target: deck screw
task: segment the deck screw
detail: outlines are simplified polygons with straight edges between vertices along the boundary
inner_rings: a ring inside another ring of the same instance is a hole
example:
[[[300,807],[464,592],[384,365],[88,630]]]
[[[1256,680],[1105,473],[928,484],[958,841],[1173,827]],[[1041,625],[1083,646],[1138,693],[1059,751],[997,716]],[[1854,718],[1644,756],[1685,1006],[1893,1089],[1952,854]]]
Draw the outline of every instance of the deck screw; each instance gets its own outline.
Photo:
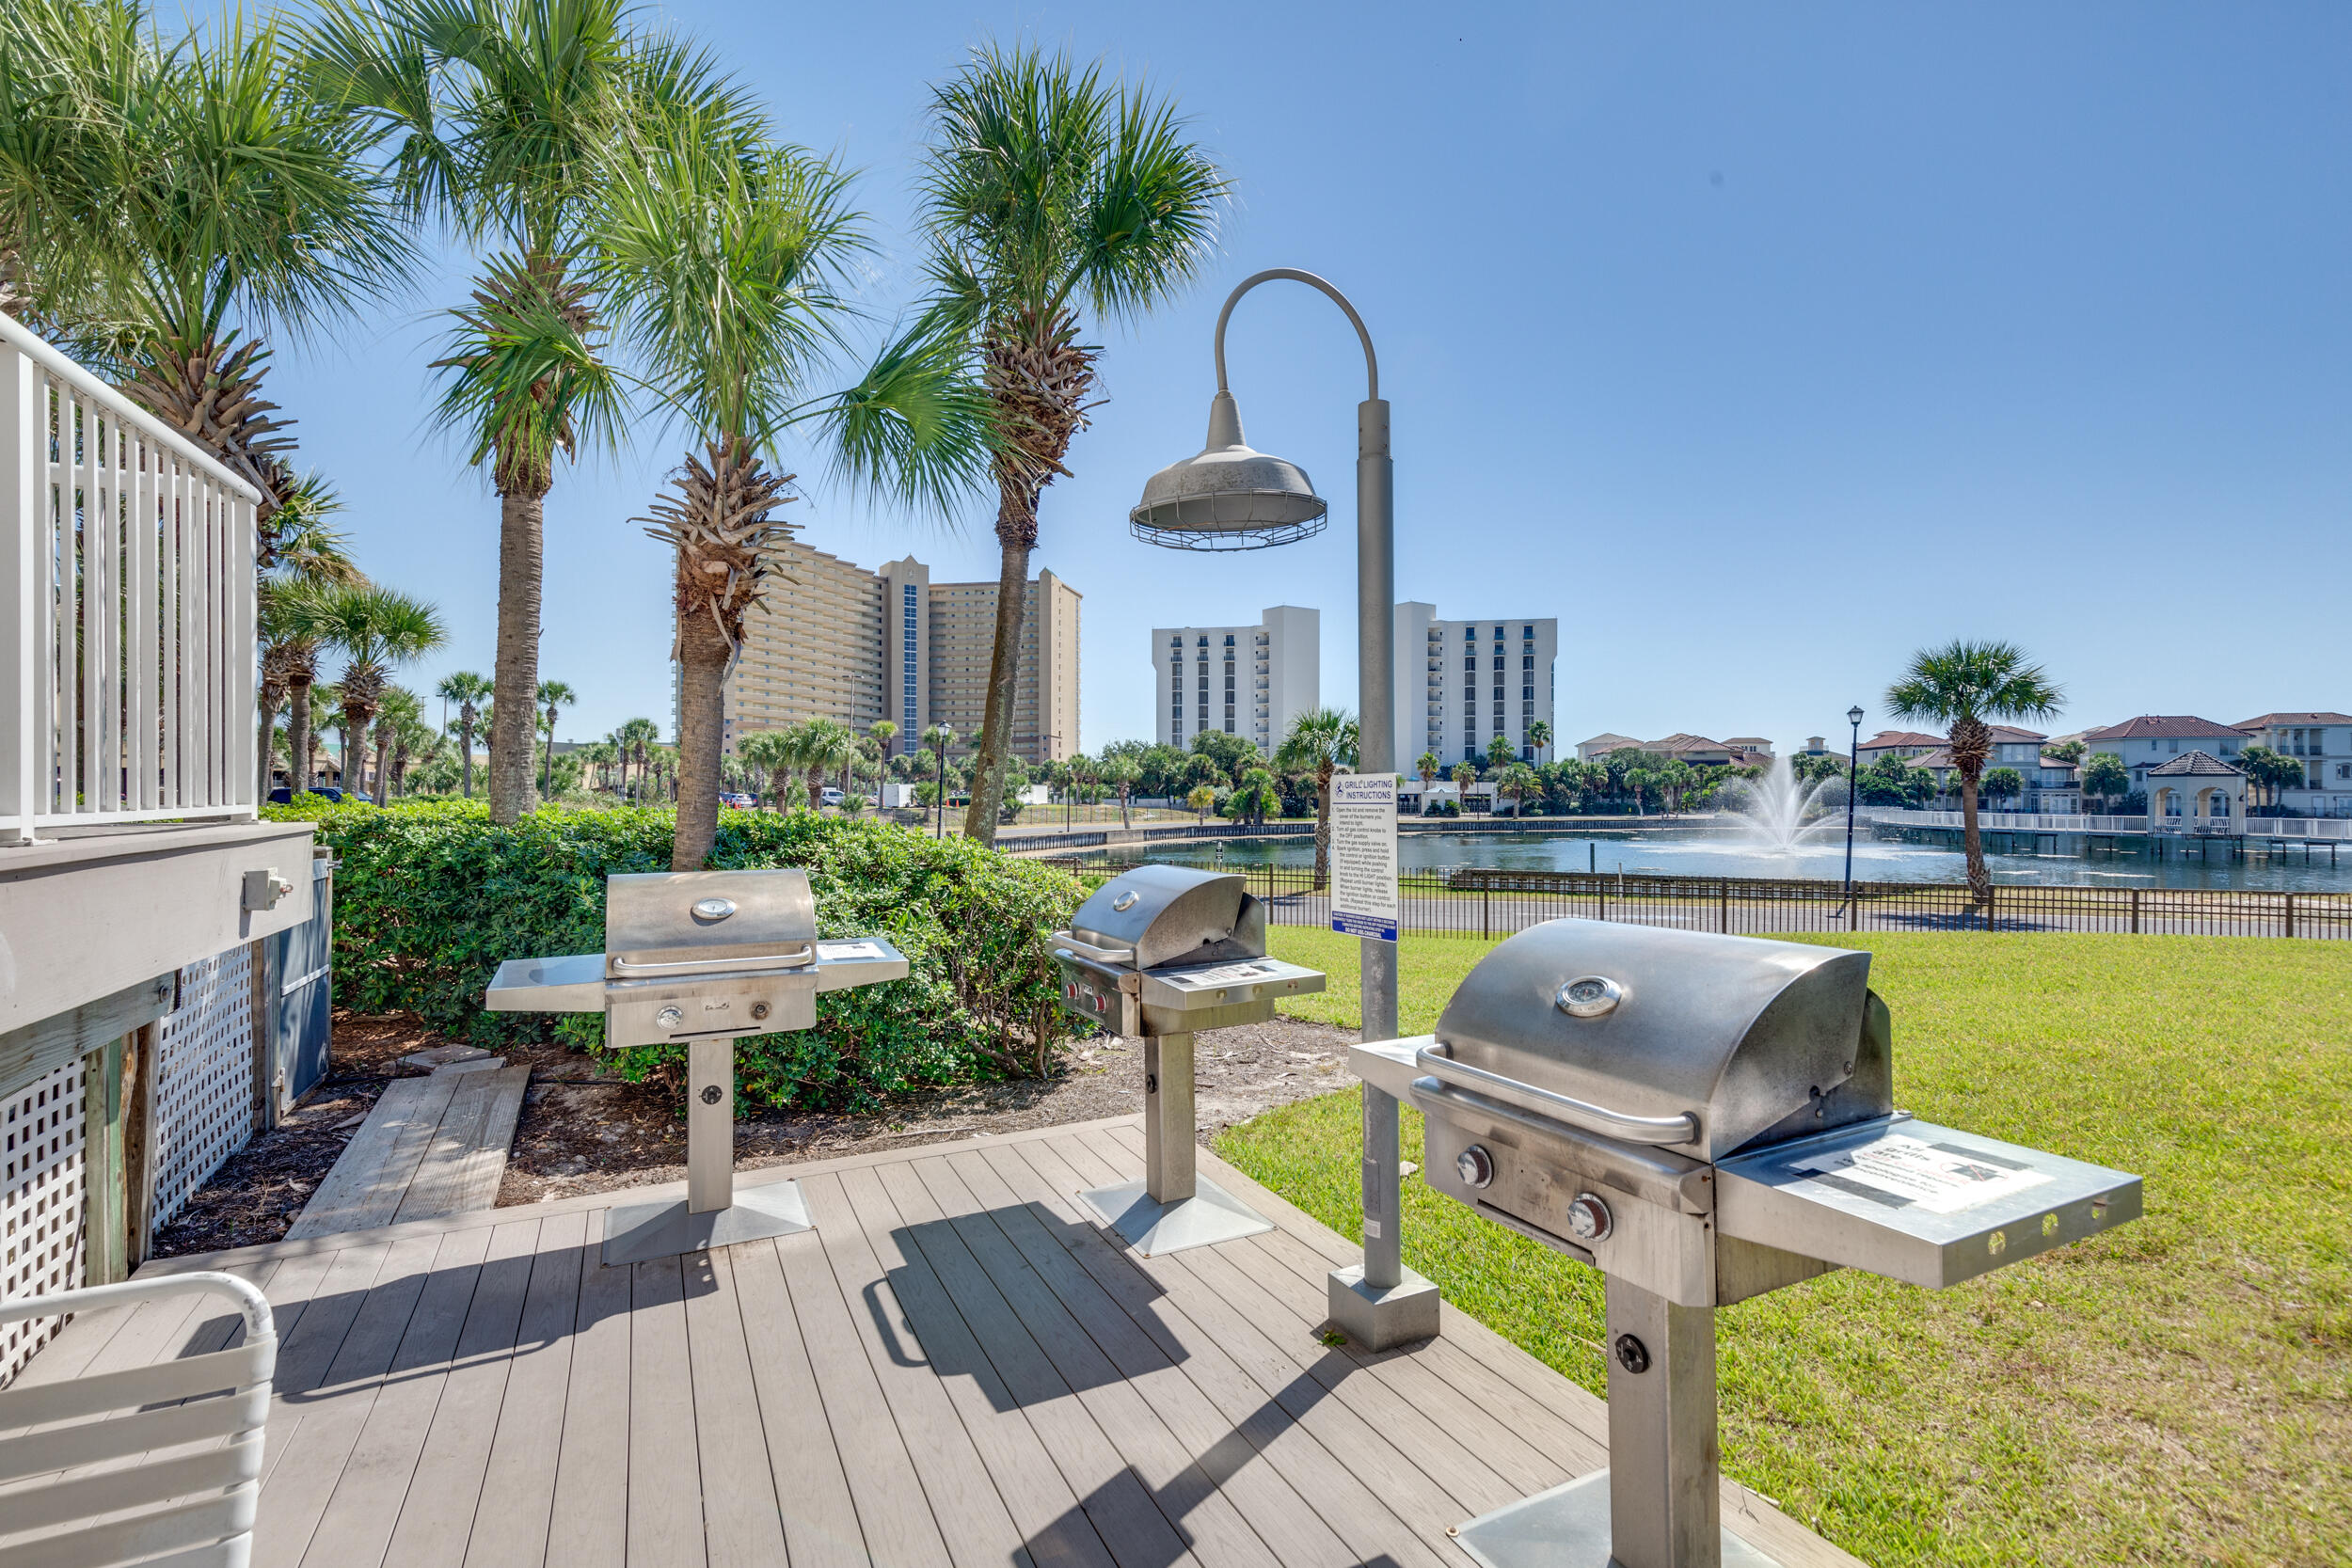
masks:
[[[1650,1365],[1650,1355],[1645,1344],[1636,1337],[1630,1334],[1622,1334],[1615,1339],[1613,1347],[1617,1361],[1627,1371],[1637,1374],[1645,1372]]]
[[[707,1085],[701,1090],[701,1101],[707,1105],[715,1105],[720,1102],[723,1091],[717,1085]]]

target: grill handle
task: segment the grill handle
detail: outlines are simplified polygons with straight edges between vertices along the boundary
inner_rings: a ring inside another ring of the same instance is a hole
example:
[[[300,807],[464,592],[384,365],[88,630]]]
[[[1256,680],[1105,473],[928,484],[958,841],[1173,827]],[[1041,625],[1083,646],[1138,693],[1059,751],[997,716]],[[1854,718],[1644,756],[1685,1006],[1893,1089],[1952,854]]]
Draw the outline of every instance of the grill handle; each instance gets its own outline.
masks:
[[[685,973],[721,974],[756,969],[792,968],[809,966],[817,961],[813,945],[797,953],[722,958],[652,962],[642,962],[617,956],[611,957],[610,963],[616,975],[627,974],[656,975]]]
[[[1074,955],[1104,965],[1132,967],[1136,964],[1136,955],[1135,948],[1113,948],[1098,946],[1077,938],[1069,930],[1053,933],[1050,940],[1057,947],[1069,949]]]
[[[1695,1143],[1699,1134],[1699,1120],[1694,1112],[1661,1117],[1637,1116],[1598,1106],[1454,1060],[1447,1047],[1439,1043],[1419,1049],[1415,1065],[1444,1084],[1486,1094],[1519,1108],[1552,1117],[1584,1130],[1641,1144],[1666,1145]]]

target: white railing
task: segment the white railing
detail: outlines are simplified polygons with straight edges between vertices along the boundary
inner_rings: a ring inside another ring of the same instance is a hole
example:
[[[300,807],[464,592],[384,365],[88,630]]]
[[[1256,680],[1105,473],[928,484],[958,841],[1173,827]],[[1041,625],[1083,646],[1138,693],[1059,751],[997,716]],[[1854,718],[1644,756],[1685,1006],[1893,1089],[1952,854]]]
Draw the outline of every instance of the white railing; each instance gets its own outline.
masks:
[[[2352,841],[2352,818],[2247,818],[2241,827],[2232,830],[2226,817],[2167,817],[2152,831],[2166,833],[2241,833],[2247,836]],[[1979,812],[1979,824],[1983,831],[2103,834],[2113,833],[2139,834],[2152,832],[2148,816],[2106,816]],[[1964,824],[1960,811],[1935,811],[1861,807],[1857,816],[1872,821],[1897,826],[1960,830]]]
[[[256,813],[255,491],[205,452],[11,320],[0,315],[0,843],[31,843],[47,828],[173,819],[250,817]]]

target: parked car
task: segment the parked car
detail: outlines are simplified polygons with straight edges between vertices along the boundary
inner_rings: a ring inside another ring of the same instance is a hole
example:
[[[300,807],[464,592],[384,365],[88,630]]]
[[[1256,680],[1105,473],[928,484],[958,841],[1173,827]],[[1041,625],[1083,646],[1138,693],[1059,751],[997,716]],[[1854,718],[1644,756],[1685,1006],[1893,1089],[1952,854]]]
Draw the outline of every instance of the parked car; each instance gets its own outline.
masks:
[[[825,806],[837,808],[843,803],[844,798],[843,792],[835,787],[827,786],[822,788],[820,792],[821,803]]]
[[[346,798],[344,792],[337,786],[312,786],[309,792],[334,803],[342,803]],[[273,789],[268,796],[269,803],[285,804],[291,803],[293,793],[289,787],[280,786]]]
[[[754,809],[756,804],[755,797],[738,791],[722,791],[719,797],[720,803],[723,806],[738,809]]]

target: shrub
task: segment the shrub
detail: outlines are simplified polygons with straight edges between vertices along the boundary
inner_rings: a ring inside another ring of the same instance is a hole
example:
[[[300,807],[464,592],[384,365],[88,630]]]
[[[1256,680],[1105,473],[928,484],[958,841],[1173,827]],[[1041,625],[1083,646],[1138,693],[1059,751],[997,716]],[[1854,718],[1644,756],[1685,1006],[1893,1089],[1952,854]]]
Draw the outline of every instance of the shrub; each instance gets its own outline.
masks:
[[[955,838],[933,840],[889,822],[723,810],[710,864],[720,868],[793,866],[809,872],[822,935],[882,934],[910,958],[907,979],[819,996],[814,1031],[746,1037],[736,1053],[739,1092],[770,1106],[861,1107],[918,1085],[1047,1073],[1072,1025],[1059,1009],[1059,983],[1041,939],[1073,911],[1081,890],[1071,876]],[[335,892],[335,970],[340,1000],[363,1011],[409,1010],[440,1031],[482,1043],[555,1037],[585,1049],[603,1049],[602,1016],[486,1013],[480,1000],[499,963],[509,958],[602,951],[606,875],[667,870],[675,819],[667,809],[541,810],[506,828],[492,825],[483,801],[420,802],[393,812],[313,800],[268,811],[278,820],[312,820],[341,863]],[[613,1061],[630,1078],[683,1068],[683,1045],[616,1051]]]

